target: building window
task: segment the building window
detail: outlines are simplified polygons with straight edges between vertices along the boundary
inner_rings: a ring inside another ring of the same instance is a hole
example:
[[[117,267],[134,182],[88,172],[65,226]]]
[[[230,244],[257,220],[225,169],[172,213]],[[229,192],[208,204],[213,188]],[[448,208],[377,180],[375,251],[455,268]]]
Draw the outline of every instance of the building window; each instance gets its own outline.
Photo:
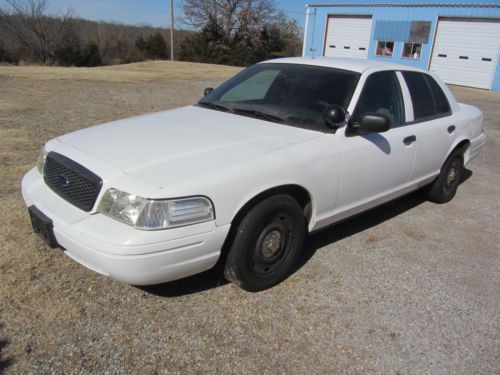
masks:
[[[420,43],[412,43],[406,42],[408,43],[404,43],[403,48],[402,56],[403,58],[416,59],[420,59],[421,54],[422,44]]]
[[[381,56],[392,57],[394,48],[394,42],[392,41],[378,41],[376,54],[378,55],[376,56]]]
[[[428,43],[431,27],[431,21],[411,21],[411,27],[408,42],[423,43]]]

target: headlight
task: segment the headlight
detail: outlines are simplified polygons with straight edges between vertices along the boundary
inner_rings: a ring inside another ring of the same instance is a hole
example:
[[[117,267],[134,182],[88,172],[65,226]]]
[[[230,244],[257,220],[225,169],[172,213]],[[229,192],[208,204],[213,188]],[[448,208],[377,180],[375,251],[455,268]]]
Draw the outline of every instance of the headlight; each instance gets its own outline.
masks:
[[[196,197],[168,200],[155,200],[147,199],[121,191],[117,189],[112,188],[106,191],[100,202],[98,209],[99,212],[122,222],[143,230],[153,230],[164,229],[209,221],[214,219],[214,210],[210,200],[204,197]]]
[[[39,173],[43,175],[44,167],[46,159],[48,153],[44,146],[42,149],[42,150],[38,157],[37,164],[37,168],[39,172]]]

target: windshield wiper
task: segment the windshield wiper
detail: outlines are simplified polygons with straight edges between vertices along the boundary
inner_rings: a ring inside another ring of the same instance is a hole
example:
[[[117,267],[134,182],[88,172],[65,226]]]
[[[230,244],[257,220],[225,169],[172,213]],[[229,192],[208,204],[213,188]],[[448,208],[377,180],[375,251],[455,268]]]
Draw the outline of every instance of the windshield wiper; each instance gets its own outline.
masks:
[[[230,108],[223,105],[218,104],[213,102],[203,101],[202,102],[198,102],[198,105],[201,105],[212,109],[221,111],[234,113],[233,109]]]
[[[233,112],[234,113],[240,113],[246,115],[250,115],[254,117],[278,123],[284,123],[286,122],[286,118],[253,109],[235,108],[234,107]]]
[[[249,115],[253,117],[262,119],[278,123],[285,123],[286,119],[282,117],[271,114],[254,109],[238,108],[232,108],[213,102],[206,101],[202,101],[198,103],[198,105],[204,106],[215,110],[245,115]]]

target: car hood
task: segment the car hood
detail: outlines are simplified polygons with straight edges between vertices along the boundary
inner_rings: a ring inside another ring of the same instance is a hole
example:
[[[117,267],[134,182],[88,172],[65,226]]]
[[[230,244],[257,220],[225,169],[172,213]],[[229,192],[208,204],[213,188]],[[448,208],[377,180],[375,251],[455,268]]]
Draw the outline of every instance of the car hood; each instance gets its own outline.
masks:
[[[259,155],[318,137],[322,133],[218,111],[192,106],[161,112],[116,121],[92,127],[62,136],[59,141],[86,153],[127,174],[136,174],[148,182],[161,187],[198,175],[254,158]]]

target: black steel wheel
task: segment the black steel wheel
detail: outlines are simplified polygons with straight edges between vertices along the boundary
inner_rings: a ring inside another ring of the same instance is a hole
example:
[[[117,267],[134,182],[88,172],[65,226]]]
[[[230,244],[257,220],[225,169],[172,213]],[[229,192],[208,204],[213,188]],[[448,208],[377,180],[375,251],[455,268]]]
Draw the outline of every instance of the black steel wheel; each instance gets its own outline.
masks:
[[[306,230],[305,219],[300,206],[295,199],[287,195],[277,195],[264,200],[251,209],[238,226],[235,237],[227,257],[224,272],[226,278],[247,291],[257,291],[269,288],[279,283],[291,273],[301,253]]]
[[[462,178],[463,172],[463,156],[460,150],[455,150],[448,158],[444,164],[439,175],[435,181],[429,186],[427,196],[428,199],[436,203],[448,203],[455,195]]]

